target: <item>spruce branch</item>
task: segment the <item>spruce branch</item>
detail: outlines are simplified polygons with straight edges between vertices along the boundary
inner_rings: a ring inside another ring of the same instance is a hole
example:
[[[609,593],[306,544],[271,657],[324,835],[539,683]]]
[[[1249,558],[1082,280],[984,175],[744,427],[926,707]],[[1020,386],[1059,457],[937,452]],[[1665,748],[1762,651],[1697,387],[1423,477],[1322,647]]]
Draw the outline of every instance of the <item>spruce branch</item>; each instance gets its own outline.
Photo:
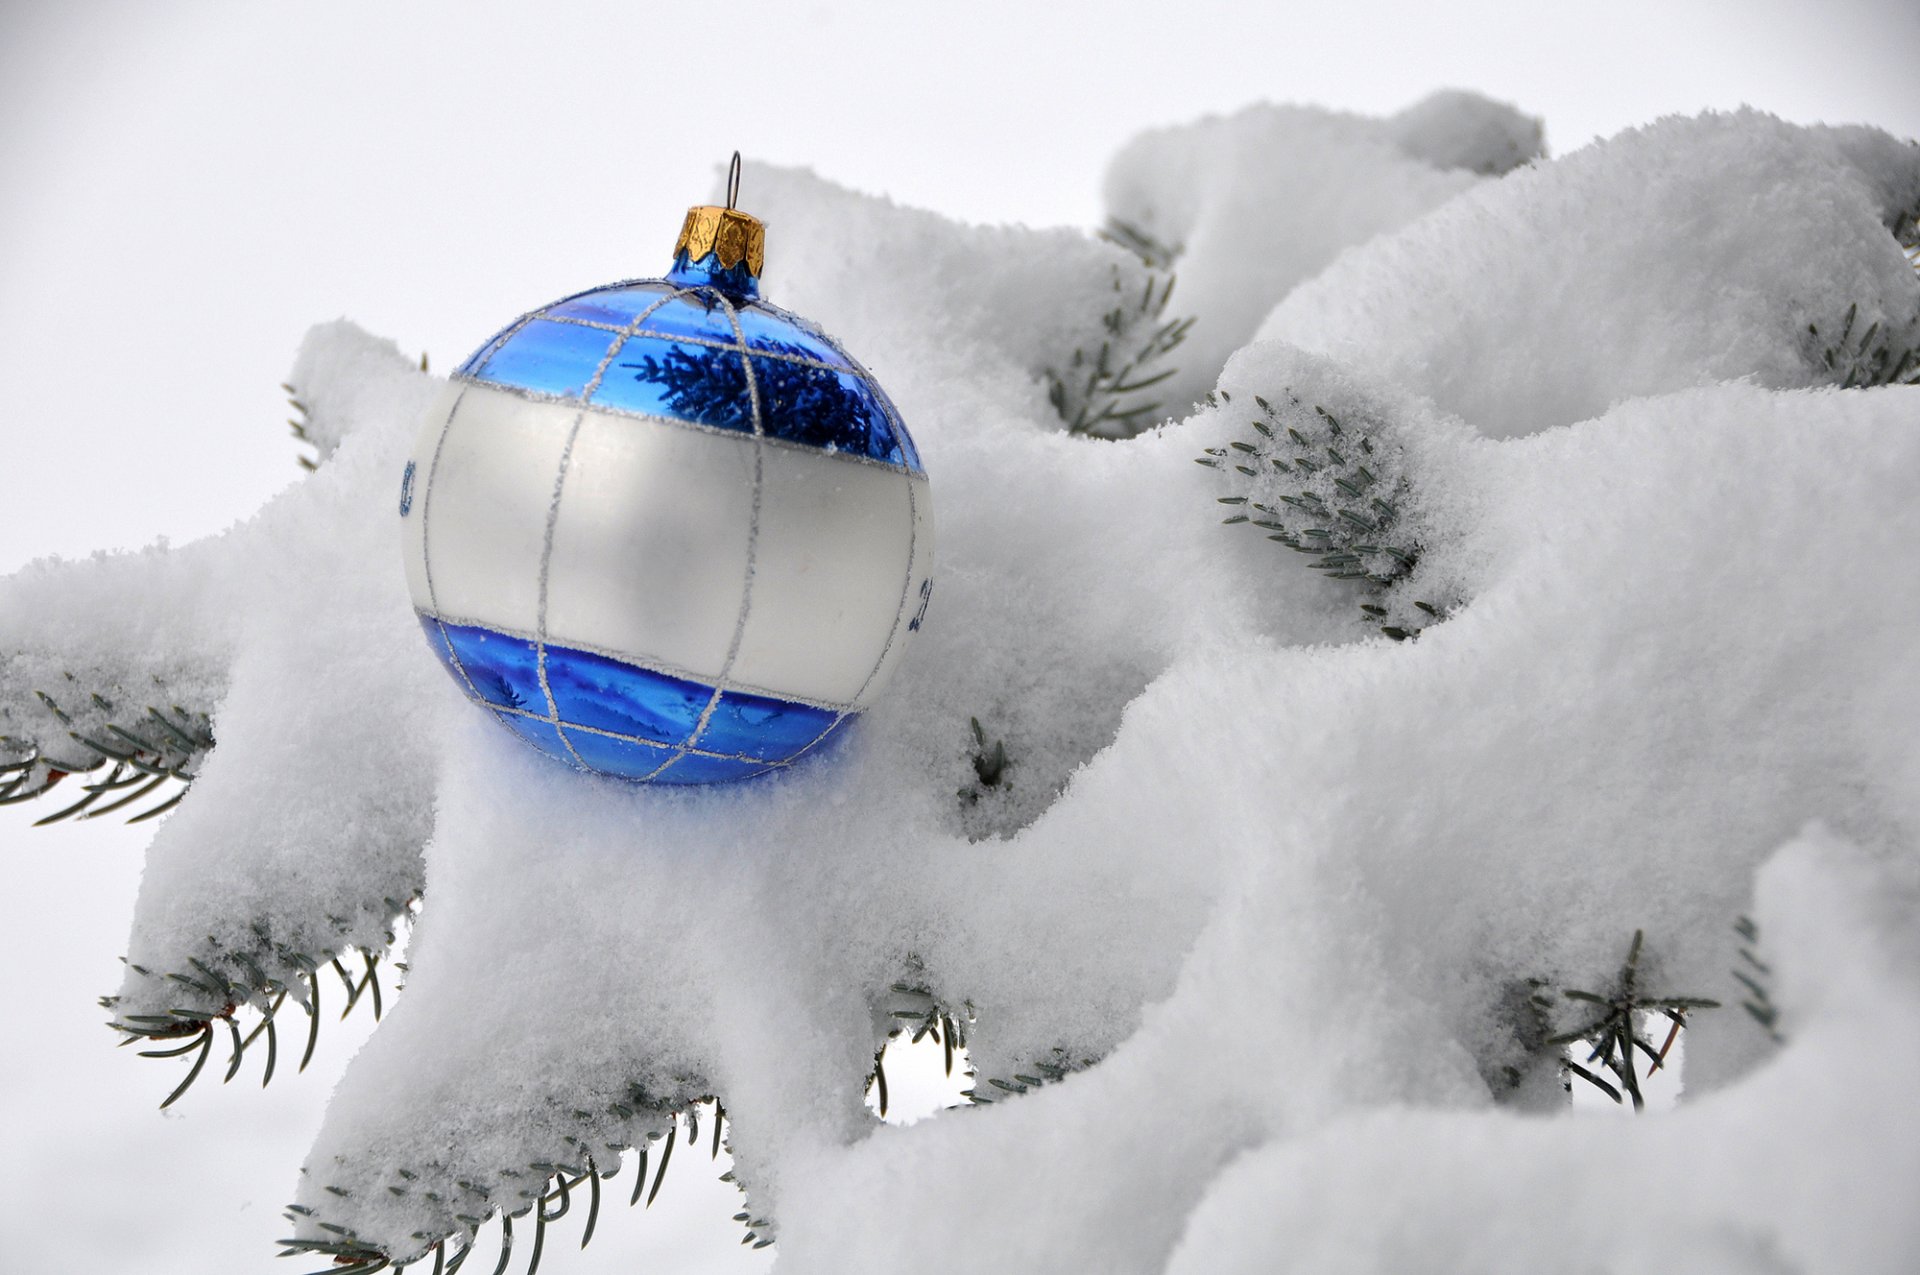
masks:
[[[1288,389],[1278,406],[1256,394],[1257,416],[1248,416],[1249,436],[1230,441],[1226,447],[1206,448],[1196,462],[1226,475],[1233,494],[1216,499],[1233,509],[1222,524],[1248,526],[1265,533],[1269,539],[1310,558],[1309,567],[1333,579],[1357,582],[1374,597],[1360,607],[1365,622],[1394,640],[1408,640],[1442,615],[1441,608],[1427,601],[1393,598],[1399,607],[1382,606],[1388,590],[1408,579],[1419,563],[1422,545],[1404,518],[1412,481],[1401,471],[1399,454],[1375,442],[1384,423],[1349,413],[1344,421],[1322,406],[1306,401]],[[1216,390],[1212,403],[1227,410],[1234,406],[1231,393]]]
[[[1640,1069],[1635,1060],[1636,1049],[1648,1060],[1648,1075],[1662,1066],[1690,1010],[1719,1007],[1720,1002],[1704,997],[1647,995],[1639,985],[1644,933],[1637,929],[1613,987],[1604,993],[1573,989],[1562,990],[1563,999],[1591,1007],[1587,1020],[1574,1029],[1549,1036],[1544,1044],[1557,1048],[1583,1041],[1590,1049],[1584,1064],[1598,1063],[1619,1082],[1617,1086],[1572,1057],[1564,1062],[1569,1073],[1588,1082],[1620,1104],[1629,1098],[1636,1112],[1644,1109],[1644,1099],[1639,1086]],[[1641,1020],[1657,1016],[1666,1018],[1672,1027],[1663,1046],[1655,1047],[1641,1032]]]
[[[296,462],[305,472],[312,472],[318,469],[320,461],[325,459],[325,450],[320,440],[311,433],[309,427],[312,423],[310,408],[299,398],[299,392],[293,384],[283,382],[280,387],[287,395],[290,408],[294,414],[286,421],[297,442],[315,448],[315,454],[311,456],[304,452],[296,453]]]
[[[972,743],[969,758],[975,777],[973,784],[958,791],[957,795],[963,803],[970,806],[976,804],[991,790],[998,789],[1005,783],[1009,762],[1004,739],[995,738],[990,745],[985,730],[977,716],[969,718]]]
[[[304,472],[313,472],[330,459],[341,440],[337,430],[327,428],[324,423],[317,427],[309,406],[302,396],[301,390],[292,382],[281,382],[280,389],[286,394],[292,414],[287,421],[290,431],[298,443],[313,449],[311,455],[304,450],[296,454],[296,462]],[[418,371],[423,374],[429,371],[429,355],[423,351],[418,362]]]
[[[1840,323],[1825,334],[1815,322],[1808,325],[1810,356],[1828,383],[1843,389],[1920,384],[1920,313],[1903,323],[1896,324],[1876,319],[1860,328],[1858,304],[1850,305]]]
[[[1159,271],[1169,271],[1184,249],[1183,245],[1168,245],[1137,224],[1111,217],[1099,232],[1100,237],[1131,252],[1150,268]]]
[[[928,987],[916,977],[923,972],[918,957],[908,956],[911,981],[892,982],[886,994],[873,1002],[876,1044],[873,1068],[869,1074],[865,1091],[873,1096],[878,1117],[884,1119],[889,1111],[889,1098],[884,1061],[885,1052],[892,1043],[904,1036],[914,1046],[927,1039],[942,1045],[945,1075],[952,1076],[956,1058],[964,1059],[966,1039],[962,1024],[972,1020],[972,1004],[963,1004],[957,1013],[938,1001]]]
[[[307,1069],[316,1047],[322,1018],[332,1000],[322,987],[337,980],[343,1000],[339,1016],[343,1021],[362,1003],[368,1004],[376,1022],[383,1016],[386,996],[380,977],[381,949],[352,947],[319,954],[302,953],[273,941],[262,924],[253,928],[257,944],[246,950],[225,950],[210,941],[206,959],[189,958],[189,969],[161,973],[127,962],[132,972],[161,994],[142,997],[169,1006],[157,1012],[121,1012],[124,997],[101,997],[100,1005],[114,1014],[108,1026],[122,1034],[121,1046],[147,1044],[159,1047],[139,1051],[140,1057],[171,1058],[195,1054],[188,1072],[159,1105],[166,1110],[198,1081],[218,1041],[225,1044],[227,1058],[221,1084],[233,1082],[256,1044],[264,1054],[260,1082],[264,1088],[277,1074],[280,1055],[279,1028],[290,1006],[307,1015],[297,1072]],[[385,901],[395,919],[411,916],[419,900]],[[344,957],[356,957],[360,968],[350,969]]]
[[[1165,361],[1185,340],[1194,318],[1164,318],[1176,280],[1172,274],[1149,269],[1140,292],[1133,294],[1121,269],[1114,267],[1111,280],[1113,306],[1101,317],[1104,335],[1097,349],[1076,348],[1065,369],[1046,369],[1049,401],[1071,434],[1110,439],[1134,438],[1158,421],[1163,402],[1142,395],[1173,376],[1176,369]]]
[[[1825,382],[1843,389],[1920,384],[1920,310],[1904,318],[1874,319],[1862,326],[1858,303],[1853,303],[1839,322],[1823,330],[1818,323],[1808,323],[1808,356]],[[1886,224],[1909,264],[1920,276],[1920,207],[1894,213]]]
[[[501,1168],[489,1176],[456,1176],[442,1164],[398,1168],[378,1186],[386,1195],[418,1203],[428,1224],[410,1235],[413,1245],[403,1252],[389,1251],[321,1210],[297,1203],[287,1206],[285,1217],[301,1234],[281,1240],[281,1257],[325,1257],[333,1262],[312,1275],[339,1275],[340,1271],[402,1270],[432,1260],[432,1271],[453,1275],[477,1252],[492,1252],[496,1275],[509,1271],[517,1250],[526,1252],[523,1275],[536,1275],[546,1254],[547,1228],[577,1211],[583,1214],[578,1247],[585,1250],[597,1232],[605,1184],[621,1175],[627,1151],[634,1152],[634,1183],[628,1207],[649,1207],[662,1188],[676,1143],[684,1141],[691,1150],[700,1144],[701,1109],[709,1110],[710,1158],[717,1159],[725,1144],[726,1114],[717,1098],[661,1099],[637,1083],[603,1112],[569,1112],[578,1133],[562,1135],[554,1157]],[[734,1216],[748,1228],[745,1242],[757,1248],[771,1244],[773,1223],[748,1209]],[[355,1197],[349,1188],[328,1184],[323,1191],[350,1206]],[[498,1242],[483,1240],[480,1232],[497,1219]],[[742,1189],[731,1169],[720,1178]]]
[[[1743,915],[1737,918],[1734,929],[1742,941],[1738,951],[1740,962],[1732,972],[1732,976],[1747,992],[1740,1005],[1774,1043],[1783,1043],[1784,1038],[1778,1029],[1778,1009],[1769,996],[1768,985],[1772,972],[1771,967],[1754,952],[1759,944],[1758,925],[1750,918]]]
[[[988,1077],[983,1086],[978,1079],[972,1089],[965,1094],[971,1105],[987,1106],[1064,1079],[1069,1075],[1089,1068],[1098,1060],[1074,1055],[1062,1047],[1055,1047],[1007,1077]]]
[[[134,824],[161,816],[181,801],[214,742],[208,713],[167,702],[164,685],[156,677],[148,696],[130,697],[114,687],[84,693],[70,672],[58,698],[42,689],[33,693],[46,718],[30,735],[0,735],[0,805],[20,804],[43,797],[70,777],[89,776],[76,784],[79,799],[34,821],[36,827],[71,818],[94,818],[133,808],[126,821]],[[151,697],[160,703],[140,702]]]

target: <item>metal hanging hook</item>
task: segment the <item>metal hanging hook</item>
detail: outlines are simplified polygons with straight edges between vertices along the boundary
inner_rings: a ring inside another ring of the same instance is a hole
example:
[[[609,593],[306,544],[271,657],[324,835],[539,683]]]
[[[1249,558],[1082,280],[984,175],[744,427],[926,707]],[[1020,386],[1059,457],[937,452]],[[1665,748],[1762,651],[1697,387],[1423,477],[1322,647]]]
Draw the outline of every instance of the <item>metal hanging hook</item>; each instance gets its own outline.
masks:
[[[730,211],[735,210],[741,177],[742,159],[739,151],[735,150],[732,155],[728,171],[726,201],[726,208]]]

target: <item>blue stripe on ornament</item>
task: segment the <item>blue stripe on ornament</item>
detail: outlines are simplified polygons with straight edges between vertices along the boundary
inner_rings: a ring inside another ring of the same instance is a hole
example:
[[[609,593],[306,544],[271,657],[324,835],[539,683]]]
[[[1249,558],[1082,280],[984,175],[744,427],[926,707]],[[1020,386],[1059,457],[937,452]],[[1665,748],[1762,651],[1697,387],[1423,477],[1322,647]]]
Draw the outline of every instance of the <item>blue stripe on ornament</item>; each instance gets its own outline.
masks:
[[[645,316],[638,329],[640,333],[689,338],[726,345],[736,344],[731,317],[715,292],[702,291],[676,296]]]
[[[621,346],[591,399],[595,406],[684,420],[710,427],[752,433],[754,403],[739,350],[636,335]],[[902,465],[909,464],[883,395],[872,382],[856,373],[757,353],[751,356],[763,432],[771,438]]]
[[[720,429],[753,433],[753,408],[739,351],[635,335],[622,344],[592,397],[592,404],[618,410],[684,420]]]
[[[477,626],[453,623],[422,614],[419,618],[435,651],[454,674],[517,733],[562,761],[572,762],[574,753],[592,770],[628,779],[648,778],[679,748],[693,749],[655,777],[661,782],[702,783],[749,774],[799,756],[832,732],[845,716],[836,710],[738,690],[725,690],[716,702],[710,685],[640,667],[602,654],[551,644],[545,646],[546,689],[540,684],[540,646],[533,640]],[[551,688],[557,718],[548,715],[546,688]],[[694,737],[703,713],[706,727]]]
[[[595,771],[632,780],[643,779],[655,773],[673,754],[673,750],[648,744],[639,740],[619,738],[577,729],[566,731],[566,738],[583,764]],[[567,760],[563,751],[558,755]]]
[[[534,318],[512,333],[473,375],[480,381],[520,387],[565,398],[577,398],[584,392],[617,336],[603,329]]]
[[[655,782],[682,784],[702,784],[724,782],[754,777],[779,768],[770,764],[689,753],[680,757],[655,777]]]
[[[748,350],[763,350],[805,357],[851,371],[856,370],[856,364],[826,334],[798,316],[763,302],[757,301],[738,309],[737,318]]]
[[[773,761],[787,760],[807,749],[833,729],[842,716],[835,711],[791,701],[729,689],[722,694],[697,742],[702,751],[741,755]]]
[[[510,730],[552,757],[571,764],[571,757],[556,725],[549,720],[504,712],[498,712],[493,715]]]
[[[717,252],[711,252],[696,260],[690,260],[687,253],[676,254],[667,280],[684,288],[712,289],[724,292],[737,304],[758,295],[758,278],[744,259],[730,267],[722,266]]]
[[[656,282],[596,289],[555,303],[537,312],[538,316],[569,319],[626,329],[642,313],[652,307],[672,291],[670,285]]]
[[[884,392],[833,340],[804,320],[760,301],[732,307],[709,287],[671,296],[671,286],[657,280],[611,285],[566,298],[528,316],[498,334],[459,369],[458,376],[578,402],[611,351],[613,356],[591,401],[610,410],[682,420],[748,434],[754,431],[753,408],[739,351],[751,354],[765,436],[923,471],[921,461]],[[637,322],[638,332],[621,338]]]
[[[458,679],[470,685],[481,701],[491,706],[528,711],[545,716],[545,696],[539,685],[537,645],[530,639],[503,634],[488,629],[445,622],[423,614],[419,617],[437,654]]]
[[[547,676],[557,714],[563,721],[670,746],[687,742],[713,694],[711,686],[645,669],[596,653],[547,645]]]

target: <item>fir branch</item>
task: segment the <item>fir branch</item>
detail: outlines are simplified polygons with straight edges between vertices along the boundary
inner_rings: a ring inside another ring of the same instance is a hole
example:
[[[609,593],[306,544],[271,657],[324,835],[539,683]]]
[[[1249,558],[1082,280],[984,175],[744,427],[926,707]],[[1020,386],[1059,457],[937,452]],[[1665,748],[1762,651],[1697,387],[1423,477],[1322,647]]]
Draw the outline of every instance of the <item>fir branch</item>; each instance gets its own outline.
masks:
[[[282,382],[280,387],[287,396],[290,408],[294,414],[286,421],[297,442],[315,448],[315,454],[311,456],[303,452],[297,453],[295,458],[298,465],[306,472],[314,472],[326,457],[326,451],[321,442],[309,430],[312,421],[310,409],[299,397],[299,392],[293,384]]]
[[[1828,330],[1835,335],[1825,335],[1816,323],[1807,325],[1811,359],[1828,383],[1843,389],[1920,384],[1920,313],[1898,325],[1877,319],[1860,326],[1858,304],[1850,305],[1841,322]]]
[[[1732,972],[1732,976],[1746,991],[1741,1006],[1774,1043],[1784,1043],[1784,1038],[1778,1029],[1778,1008],[1771,1000],[1768,987],[1772,972],[1771,967],[1755,953],[1759,943],[1759,932],[1756,922],[1744,915],[1737,918],[1734,929],[1742,941],[1738,951],[1740,962]]]
[[[980,1106],[990,1105],[1064,1079],[1069,1075],[1090,1068],[1098,1059],[1077,1057],[1060,1047],[1055,1047],[1040,1059],[1034,1061],[1007,1077],[989,1077],[983,1086],[977,1079],[974,1087],[965,1094],[971,1105]]]
[[[1112,271],[1113,307],[1102,316],[1103,337],[1097,350],[1076,349],[1065,369],[1046,369],[1049,401],[1071,434],[1119,440],[1139,435],[1159,420],[1163,402],[1141,395],[1173,376],[1176,369],[1164,362],[1184,341],[1194,322],[1193,318],[1164,318],[1176,280],[1172,274],[1149,270],[1138,297],[1133,295],[1120,268]]]
[[[290,1006],[306,1015],[297,1072],[306,1070],[316,1048],[322,1016],[332,1003],[332,994],[322,991],[326,983],[339,982],[343,1020],[365,1002],[377,1022],[384,1014],[386,992],[380,978],[381,949],[353,947],[311,955],[274,942],[264,924],[254,926],[256,945],[243,951],[208,947],[206,959],[190,958],[188,969],[159,973],[129,962],[129,968],[164,996],[144,995],[141,1000],[169,1005],[159,1012],[122,1012],[123,996],[102,997],[100,1005],[114,1014],[108,1025],[122,1034],[121,1045],[152,1044],[162,1047],[138,1051],[142,1057],[171,1058],[199,1050],[187,1074],[160,1104],[163,1110],[181,1098],[201,1075],[217,1040],[226,1045],[223,1085],[237,1078],[250,1051],[262,1052],[261,1086],[269,1084],[279,1070],[281,1024]],[[392,921],[412,917],[418,898],[404,902],[384,900]],[[343,958],[356,956],[360,969],[350,969]],[[396,940],[390,928],[387,944]]]
[[[1009,762],[1004,739],[995,738],[990,745],[982,724],[977,717],[969,717],[972,744],[969,758],[976,780],[968,787],[958,790],[957,797],[968,806],[976,804],[991,790],[1000,788],[1005,783]]]
[[[942,1046],[945,1074],[951,1077],[957,1058],[965,1067],[965,1034],[962,1024],[972,1019],[972,1005],[964,1004],[958,1013],[941,1004],[922,982],[897,981],[891,984],[886,995],[874,1001],[876,1048],[865,1091],[873,1096],[877,1113],[883,1120],[889,1112],[889,1097],[884,1064],[885,1052],[893,1042],[903,1037],[913,1046],[929,1039]],[[910,978],[922,972],[918,957],[909,956]]]
[[[50,720],[31,736],[0,735],[0,805],[18,804],[42,798],[70,777],[90,776],[64,791],[79,798],[35,821],[37,827],[70,818],[87,819],[130,810],[126,820],[131,824],[159,817],[181,802],[214,742],[208,713],[161,700],[160,706],[125,696],[118,688],[84,693],[70,672],[58,698],[41,689],[33,693]],[[155,679],[153,691],[164,696],[165,686]]]
[[[301,392],[293,383],[283,382],[279,387],[287,396],[292,415],[287,421],[290,431],[298,443],[313,449],[312,455],[302,451],[296,454],[296,462],[304,472],[313,472],[330,459],[340,440],[338,434],[325,430],[316,430],[310,407],[301,397]],[[418,370],[425,375],[429,370],[429,355],[423,351],[418,362]]]
[[[1441,608],[1427,601],[1410,600],[1410,607],[1381,605],[1386,591],[1408,579],[1419,564],[1422,545],[1404,519],[1412,482],[1399,469],[1398,454],[1375,444],[1383,423],[1348,414],[1346,421],[1288,391],[1279,406],[1254,395],[1258,415],[1247,419],[1251,434],[1220,448],[1206,448],[1196,462],[1227,475],[1233,494],[1217,498],[1234,511],[1222,520],[1224,525],[1245,525],[1265,533],[1269,539],[1310,558],[1309,566],[1331,578],[1362,584],[1375,599],[1361,605],[1363,620],[1394,640],[1406,640],[1443,615]],[[1231,410],[1232,395],[1218,390],[1212,405]]]
[[[1599,1063],[1619,1082],[1617,1087],[1571,1057],[1564,1062],[1568,1072],[1601,1090],[1619,1104],[1629,1098],[1636,1113],[1644,1108],[1636,1049],[1648,1060],[1647,1074],[1660,1068],[1684,1024],[1686,1014],[1693,1010],[1719,1007],[1719,1002],[1705,997],[1648,995],[1641,989],[1639,966],[1643,948],[1643,932],[1637,929],[1612,989],[1603,993],[1572,989],[1562,991],[1563,999],[1592,1007],[1587,1020],[1575,1028],[1546,1038],[1547,1047],[1563,1047],[1582,1041],[1590,1047],[1585,1064]],[[1672,1026],[1664,1045],[1656,1047],[1641,1033],[1640,1021],[1657,1015],[1666,1018]]]
[[[634,1185],[628,1207],[649,1207],[660,1191],[677,1141],[693,1147],[700,1141],[700,1109],[710,1108],[711,1158],[717,1159],[724,1145],[725,1111],[711,1095],[690,1101],[662,1102],[637,1084],[602,1114],[578,1110],[570,1114],[583,1132],[638,1127],[637,1136],[590,1141],[586,1136],[563,1135],[557,1157],[500,1169],[490,1178],[453,1177],[443,1165],[396,1169],[383,1187],[387,1195],[418,1201],[434,1220],[411,1236],[416,1245],[403,1253],[390,1252],[308,1205],[289,1204],[285,1216],[303,1234],[281,1241],[281,1257],[323,1257],[333,1262],[312,1275],[338,1275],[342,1269],[367,1272],[415,1266],[432,1258],[432,1271],[453,1275],[478,1251],[494,1252],[494,1272],[507,1272],[518,1248],[527,1252],[523,1275],[537,1275],[546,1252],[547,1228],[578,1210],[583,1214],[578,1247],[585,1250],[597,1232],[605,1183],[620,1176],[627,1151],[634,1152]],[[757,1248],[773,1244],[772,1222],[747,1210],[734,1216],[749,1228],[745,1242]],[[481,1240],[480,1231],[496,1219],[500,1225],[497,1245]],[[326,1186],[325,1192],[350,1203],[354,1193],[338,1186]],[[531,1240],[517,1242],[515,1221],[522,1235],[531,1219]],[[730,1170],[720,1179],[741,1187]]]
[[[1121,247],[1132,253],[1151,269],[1159,271],[1169,271],[1184,249],[1183,245],[1169,245],[1136,224],[1117,218],[1110,218],[1099,233],[1100,237]]]

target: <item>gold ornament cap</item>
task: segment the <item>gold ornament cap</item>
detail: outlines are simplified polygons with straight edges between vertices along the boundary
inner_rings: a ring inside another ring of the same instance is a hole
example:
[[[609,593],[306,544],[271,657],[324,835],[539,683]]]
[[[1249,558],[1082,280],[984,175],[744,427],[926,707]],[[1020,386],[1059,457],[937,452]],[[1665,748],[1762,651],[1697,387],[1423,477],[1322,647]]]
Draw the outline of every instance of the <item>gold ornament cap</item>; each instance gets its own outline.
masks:
[[[729,164],[725,207],[704,205],[689,208],[674,247],[673,255],[676,271],[697,263],[704,264],[710,256],[719,270],[735,272],[744,264],[748,274],[756,278],[763,272],[765,232],[764,223],[736,208],[741,175],[741,155],[735,150]]]
[[[756,277],[762,273],[764,265],[764,224],[756,218],[731,207],[696,206],[689,209],[673,250],[676,259],[684,256],[688,262],[698,262],[712,254],[721,268],[731,270],[745,262],[749,271]]]

